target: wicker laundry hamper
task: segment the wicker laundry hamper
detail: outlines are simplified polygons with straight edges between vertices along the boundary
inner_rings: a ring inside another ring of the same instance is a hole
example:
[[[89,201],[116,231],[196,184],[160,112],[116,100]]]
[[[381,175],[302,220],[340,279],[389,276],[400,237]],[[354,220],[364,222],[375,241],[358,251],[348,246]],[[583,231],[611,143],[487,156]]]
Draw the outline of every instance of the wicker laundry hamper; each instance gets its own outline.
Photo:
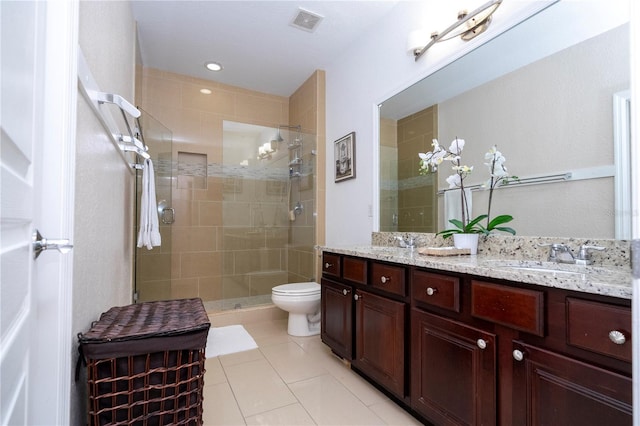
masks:
[[[190,299],[140,303],[121,307],[114,307],[101,315],[88,332],[79,335],[80,350],[87,364],[89,425],[202,425],[202,407],[205,366],[205,349],[210,323],[201,299]]]

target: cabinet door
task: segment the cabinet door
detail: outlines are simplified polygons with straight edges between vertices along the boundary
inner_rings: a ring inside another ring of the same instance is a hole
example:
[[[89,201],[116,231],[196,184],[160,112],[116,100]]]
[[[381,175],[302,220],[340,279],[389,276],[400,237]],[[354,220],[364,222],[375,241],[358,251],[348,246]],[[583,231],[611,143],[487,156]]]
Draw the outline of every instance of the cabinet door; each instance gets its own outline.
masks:
[[[337,354],[346,359],[351,360],[353,356],[352,347],[352,295],[352,286],[345,285],[322,279],[321,302],[321,339],[326,344]]]
[[[612,425],[619,426],[632,424],[632,382],[629,378],[601,368],[520,342],[514,342],[513,401],[514,424],[529,425],[562,425],[599,426]]]
[[[356,344],[356,355],[353,365],[373,379],[401,398],[405,396],[404,374],[405,354],[404,348],[405,342],[405,304],[366,292],[357,290],[354,297],[356,314],[355,326]]]
[[[496,401],[496,335],[479,330],[446,318],[413,309],[411,313],[411,406],[435,424],[442,425],[495,425],[497,408]]]

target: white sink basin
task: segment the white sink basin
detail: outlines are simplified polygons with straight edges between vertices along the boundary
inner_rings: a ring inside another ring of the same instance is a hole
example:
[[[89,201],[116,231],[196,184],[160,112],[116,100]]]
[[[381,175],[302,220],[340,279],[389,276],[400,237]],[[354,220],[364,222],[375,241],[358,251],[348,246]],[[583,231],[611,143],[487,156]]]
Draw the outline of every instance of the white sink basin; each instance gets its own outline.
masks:
[[[488,261],[488,263],[491,267],[516,270],[562,275],[571,275],[600,274],[606,272],[602,268],[590,266],[585,266],[579,265],[548,262],[534,261],[500,260]]]
[[[553,268],[542,267],[526,266],[502,266],[502,268],[531,271],[535,272],[550,273],[556,274],[577,275],[582,275],[588,271],[581,272],[577,272]]]

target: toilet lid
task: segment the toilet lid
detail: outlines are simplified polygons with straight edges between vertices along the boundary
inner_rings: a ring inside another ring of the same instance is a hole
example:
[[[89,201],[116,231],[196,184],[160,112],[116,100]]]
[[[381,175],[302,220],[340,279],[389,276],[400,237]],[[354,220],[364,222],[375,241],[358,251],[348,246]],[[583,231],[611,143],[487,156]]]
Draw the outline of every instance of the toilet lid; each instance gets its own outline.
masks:
[[[279,294],[299,295],[314,294],[320,293],[321,287],[318,283],[312,282],[304,282],[302,283],[295,283],[285,284],[277,286],[272,288],[272,293]]]

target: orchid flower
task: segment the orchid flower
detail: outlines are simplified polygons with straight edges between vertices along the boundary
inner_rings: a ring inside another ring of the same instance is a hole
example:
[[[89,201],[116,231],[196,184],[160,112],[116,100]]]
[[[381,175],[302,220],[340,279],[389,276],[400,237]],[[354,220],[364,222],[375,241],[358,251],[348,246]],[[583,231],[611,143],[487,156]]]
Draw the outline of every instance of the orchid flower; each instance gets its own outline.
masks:
[[[489,168],[490,178],[481,186],[490,190],[487,214],[483,214],[472,220],[469,215],[467,202],[464,190],[464,179],[472,173],[473,166],[462,165],[461,154],[465,144],[465,140],[456,138],[451,143],[448,149],[444,149],[435,138],[432,142],[433,150],[426,153],[419,153],[420,163],[419,171],[421,175],[437,171],[437,167],[441,165],[443,161],[451,161],[454,174],[448,177],[446,181],[451,189],[457,188],[461,189],[462,211],[462,220],[453,219],[449,221],[459,229],[448,229],[437,233],[446,237],[455,233],[466,232],[489,234],[493,229],[515,234],[515,230],[500,225],[511,221],[513,217],[509,215],[500,215],[492,220],[490,215],[493,190],[498,184],[508,184],[510,180],[518,180],[517,176],[509,176],[505,165],[506,159],[494,144],[484,156],[486,161],[485,165]],[[486,228],[479,223],[484,219],[488,220]]]

